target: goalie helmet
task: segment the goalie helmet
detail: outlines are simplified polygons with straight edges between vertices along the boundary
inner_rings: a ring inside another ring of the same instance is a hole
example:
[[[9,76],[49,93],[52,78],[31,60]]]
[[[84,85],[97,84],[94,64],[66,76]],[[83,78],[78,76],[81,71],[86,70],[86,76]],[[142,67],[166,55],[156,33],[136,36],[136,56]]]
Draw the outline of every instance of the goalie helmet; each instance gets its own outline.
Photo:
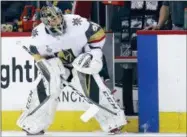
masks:
[[[49,31],[49,33],[53,35],[53,34],[57,34],[60,35],[64,33],[66,28],[66,26],[63,16],[62,11],[58,8],[52,5],[50,6],[51,5],[42,7],[40,12],[41,20],[45,25],[47,30]]]

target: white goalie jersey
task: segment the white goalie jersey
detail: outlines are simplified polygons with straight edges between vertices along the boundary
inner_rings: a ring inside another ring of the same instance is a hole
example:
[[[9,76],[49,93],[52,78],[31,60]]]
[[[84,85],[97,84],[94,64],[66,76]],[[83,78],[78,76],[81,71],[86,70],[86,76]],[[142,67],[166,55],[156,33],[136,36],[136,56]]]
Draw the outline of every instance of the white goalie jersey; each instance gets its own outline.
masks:
[[[102,50],[101,50],[104,44],[105,40],[105,34],[103,29],[98,25],[83,18],[78,15],[64,15],[64,19],[66,24],[65,33],[61,35],[57,36],[49,34],[48,30],[46,29],[44,24],[43,23],[39,24],[36,28],[33,29],[32,33],[32,37],[30,43],[29,49],[30,51],[33,55],[36,61],[37,60],[42,56],[43,57],[59,57],[63,62],[64,63],[72,63],[75,58],[80,54],[91,50],[97,50],[98,48],[97,54],[103,55],[102,54]]]

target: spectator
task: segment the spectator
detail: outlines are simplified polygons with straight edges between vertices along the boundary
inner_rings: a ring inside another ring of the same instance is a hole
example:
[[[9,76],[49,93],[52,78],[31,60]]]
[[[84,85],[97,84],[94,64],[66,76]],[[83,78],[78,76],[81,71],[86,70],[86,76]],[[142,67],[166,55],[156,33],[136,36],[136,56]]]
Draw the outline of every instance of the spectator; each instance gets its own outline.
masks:
[[[12,2],[8,1],[2,1],[2,8],[3,6],[1,14],[2,18],[2,23],[11,22],[15,19],[18,19],[19,18],[24,6],[24,2],[10,1]]]
[[[187,8],[187,2],[185,1],[165,1],[165,3],[164,1],[160,10],[160,15],[158,24],[154,26],[150,26],[145,29],[159,30],[161,29],[168,19],[170,14],[171,14],[171,18],[173,23],[173,25],[172,29],[175,30],[183,30],[184,28],[184,9]]]
[[[1,2],[2,6],[1,18],[2,17],[1,23],[13,22],[15,19],[19,19],[21,14],[23,10],[25,5],[32,5],[36,6],[36,2],[34,1],[3,1]]]

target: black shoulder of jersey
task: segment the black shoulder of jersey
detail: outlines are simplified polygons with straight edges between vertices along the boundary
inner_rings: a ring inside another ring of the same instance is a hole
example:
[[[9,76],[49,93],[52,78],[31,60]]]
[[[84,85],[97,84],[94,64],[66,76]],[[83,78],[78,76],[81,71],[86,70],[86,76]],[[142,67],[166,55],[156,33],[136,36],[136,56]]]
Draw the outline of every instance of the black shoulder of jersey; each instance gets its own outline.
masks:
[[[90,23],[89,26],[89,27],[85,33],[88,40],[88,43],[90,43],[102,40],[105,36],[105,32],[104,31],[98,24],[92,22],[88,22]]]
[[[101,29],[101,27],[97,24],[90,21],[89,22],[89,27],[86,32],[86,35],[88,39]]]

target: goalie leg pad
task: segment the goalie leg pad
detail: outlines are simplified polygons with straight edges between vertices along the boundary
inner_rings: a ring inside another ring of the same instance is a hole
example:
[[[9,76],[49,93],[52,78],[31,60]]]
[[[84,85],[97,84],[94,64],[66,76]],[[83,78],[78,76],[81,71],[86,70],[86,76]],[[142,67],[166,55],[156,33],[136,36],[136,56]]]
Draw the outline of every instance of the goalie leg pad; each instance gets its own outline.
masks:
[[[122,110],[117,113],[117,115],[112,115],[114,114],[109,113],[102,109],[100,109],[98,113],[95,115],[95,119],[97,120],[100,125],[101,129],[105,132],[109,132],[108,133],[112,130],[118,128],[127,124],[124,113]]]
[[[103,107],[108,108],[113,111],[117,113],[117,115],[112,114],[102,109],[100,109],[98,113],[95,115],[95,119],[97,120],[100,125],[101,129],[106,132],[109,132],[114,129],[118,128],[127,124],[126,118],[123,110],[119,108],[120,107],[116,104],[118,103],[114,103],[115,101],[113,97],[112,96],[111,94],[110,96],[107,94],[105,94],[109,92],[106,92],[100,91],[100,105],[105,106]],[[112,101],[111,100],[113,100],[113,104],[112,102],[111,104]],[[110,101],[111,101],[110,103],[109,101]]]
[[[44,60],[42,60],[39,62],[37,62],[37,65],[39,69],[42,73],[44,77],[46,80],[46,84],[48,92],[48,94],[44,101],[37,104],[38,105],[34,104],[36,100],[38,100],[37,92],[33,92],[34,94],[33,93],[34,96],[32,100],[32,103],[30,103],[30,107],[24,112],[18,120],[17,123],[18,126],[32,134],[34,134],[40,132],[41,130],[45,130],[49,127],[53,120],[55,112],[57,107],[58,101],[57,99],[64,87],[62,78],[65,74],[65,71],[63,65],[59,59],[55,58],[48,61]]]
[[[113,112],[118,115],[114,115],[113,113],[108,112],[106,109],[101,108],[100,107],[98,112],[95,106],[94,109],[89,109],[81,116],[81,120],[85,122],[87,122],[91,117],[95,117],[103,131],[108,132],[116,128],[118,128],[126,124],[126,121],[125,116],[123,110],[121,110],[119,106],[116,102],[112,95],[109,93],[111,93],[109,89],[105,86],[101,79],[101,78],[97,73],[96,77],[95,75],[93,75],[96,82],[99,88],[100,105],[112,111]],[[85,82],[85,78],[83,74],[78,72],[75,70],[74,69],[74,74],[76,74],[77,78],[76,83],[80,83],[77,85],[81,85],[83,93],[87,89],[83,86]],[[92,112],[91,114],[89,113]]]
[[[65,78],[63,77],[66,76],[66,70],[63,65],[60,59],[58,58],[53,58],[49,60],[42,60],[36,63],[37,66],[47,81],[49,85],[48,84],[49,90],[49,95],[53,95],[57,94],[58,96],[57,92],[58,93],[59,91],[60,93],[63,88],[63,86],[61,78]],[[58,97],[57,95],[56,97]]]
[[[116,128],[118,128],[127,124],[127,123],[124,112],[119,106],[112,95],[110,94],[111,92],[104,84],[101,78],[98,74],[94,74],[93,76],[99,88],[100,105],[104,106],[106,108],[110,109],[112,111],[117,113],[117,115],[114,115],[103,110],[99,110],[101,111],[95,115],[96,120],[100,123],[101,128],[106,132],[110,132],[112,130]]]
[[[26,131],[32,134],[36,134],[41,131],[46,129],[52,124],[55,112],[58,102],[58,100],[53,98],[47,97],[43,103],[39,106],[37,108],[39,109],[35,109],[24,118],[22,118],[18,121],[17,125]]]

